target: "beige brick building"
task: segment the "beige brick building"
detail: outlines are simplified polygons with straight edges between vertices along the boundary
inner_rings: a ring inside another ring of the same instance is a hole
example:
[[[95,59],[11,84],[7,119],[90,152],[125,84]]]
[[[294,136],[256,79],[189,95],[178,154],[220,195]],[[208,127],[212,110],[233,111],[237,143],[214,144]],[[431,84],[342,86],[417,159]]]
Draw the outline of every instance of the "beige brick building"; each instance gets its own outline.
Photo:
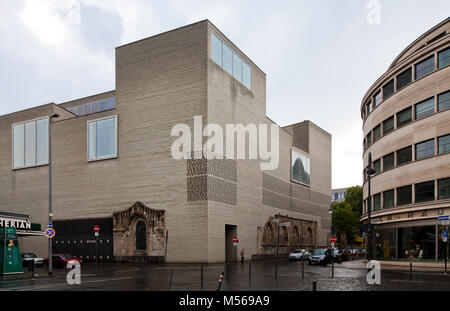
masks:
[[[214,26],[207,20],[116,48],[116,87],[113,91],[56,105],[50,104],[0,117],[0,211],[28,215],[33,223],[45,226],[48,222],[48,137],[45,127],[51,114],[56,113],[60,116],[52,122],[53,211],[56,236],[53,240],[54,251],[71,253],[86,260],[94,259],[93,225],[100,225],[99,256],[101,260],[129,261],[133,260],[158,261],[166,257],[166,262],[218,262],[237,259],[237,253],[244,247],[248,256],[274,254],[277,229],[276,218],[292,222],[290,227],[280,229],[281,254],[295,247],[312,247],[326,245],[330,222],[329,209],[331,190],[331,135],[309,121],[279,128],[279,167],[274,171],[261,171],[259,160],[214,159],[175,160],[171,153],[172,144],[178,138],[170,135],[175,124],[185,124],[194,129],[194,116],[202,116],[203,125],[214,123],[224,127],[228,124],[274,124],[266,115],[266,75]],[[28,230],[19,230],[22,236],[20,240],[22,250],[45,256],[48,242],[41,236],[31,236]],[[235,236],[240,240],[235,248],[232,241]]]
[[[438,217],[450,215],[450,47],[450,17],[428,31],[408,46],[394,61],[386,73],[379,78],[367,92],[363,99],[361,107],[361,115],[364,121],[364,168],[370,164],[376,172],[371,179],[371,201],[373,222],[377,224],[374,242],[377,258],[399,260],[443,260],[445,251],[445,245],[442,238],[445,227],[439,224]],[[367,222],[368,194],[368,185],[365,173],[364,208],[363,222]],[[373,162],[369,164],[369,152]]]

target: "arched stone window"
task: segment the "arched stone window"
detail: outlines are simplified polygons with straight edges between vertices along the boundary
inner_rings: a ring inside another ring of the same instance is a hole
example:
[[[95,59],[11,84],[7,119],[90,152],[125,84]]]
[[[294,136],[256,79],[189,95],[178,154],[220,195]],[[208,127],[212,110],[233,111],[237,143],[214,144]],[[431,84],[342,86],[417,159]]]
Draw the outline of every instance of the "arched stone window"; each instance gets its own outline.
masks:
[[[299,233],[299,229],[298,231],[297,227],[294,227],[291,234],[291,245],[294,246],[299,246],[300,244]]]
[[[311,246],[313,245],[313,234],[311,228],[308,228],[307,230],[305,242],[306,245]]]
[[[143,221],[139,221],[136,225],[136,250],[146,250],[147,248],[147,230],[146,225]]]
[[[263,237],[263,244],[274,244],[274,236],[275,236],[273,228],[271,224],[269,223],[267,223],[264,228]]]

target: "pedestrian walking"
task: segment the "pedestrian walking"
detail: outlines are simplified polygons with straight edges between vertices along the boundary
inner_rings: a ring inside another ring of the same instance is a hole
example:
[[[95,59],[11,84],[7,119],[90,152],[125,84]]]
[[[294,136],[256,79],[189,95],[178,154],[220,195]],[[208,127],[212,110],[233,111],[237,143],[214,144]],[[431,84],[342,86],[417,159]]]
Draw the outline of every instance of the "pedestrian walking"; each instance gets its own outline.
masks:
[[[245,263],[244,262],[245,256],[245,250],[244,247],[241,251],[241,264]]]

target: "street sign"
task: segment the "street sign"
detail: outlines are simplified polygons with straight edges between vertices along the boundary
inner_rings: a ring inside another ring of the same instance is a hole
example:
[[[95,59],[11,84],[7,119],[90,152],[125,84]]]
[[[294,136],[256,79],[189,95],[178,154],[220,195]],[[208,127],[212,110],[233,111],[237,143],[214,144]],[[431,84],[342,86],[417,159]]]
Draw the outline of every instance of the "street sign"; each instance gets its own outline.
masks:
[[[450,216],[440,216],[439,215],[438,220],[441,225],[447,226],[450,225]]]
[[[447,242],[448,240],[448,232],[449,231],[445,230],[443,232],[443,242]]]
[[[279,226],[282,227],[290,227],[291,226],[291,222],[283,222],[285,223],[280,223]]]
[[[94,227],[94,232],[97,233],[100,231],[100,227],[97,225],[95,226]]]
[[[52,227],[48,227],[45,231],[45,235],[49,238],[51,238],[55,237],[56,233],[54,229]]]
[[[235,237],[233,239],[233,246],[237,246],[238,244],[238,239],[239,238]]]
[[[331,236],[330,239],[330,243],[336,243],[337,241],[337,237],[335,236]]]

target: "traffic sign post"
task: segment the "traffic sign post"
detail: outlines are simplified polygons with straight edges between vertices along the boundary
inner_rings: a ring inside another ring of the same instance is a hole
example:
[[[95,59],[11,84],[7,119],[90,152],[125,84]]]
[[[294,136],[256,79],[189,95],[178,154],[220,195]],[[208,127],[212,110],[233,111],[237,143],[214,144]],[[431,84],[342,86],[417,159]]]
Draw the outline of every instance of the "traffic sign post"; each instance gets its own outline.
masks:
[[[233,246],[237,247],[236,246],[238,245],[238,241],[239,242],[237,237],[234,237],[233,240]]]
[[[97,225],[95,225],[94,228],[94,233],[96,238],[95,249],[96,257],[95,255],[96,261],[96,268],[98,273],[98,240],[100,229],[101,228]]]

